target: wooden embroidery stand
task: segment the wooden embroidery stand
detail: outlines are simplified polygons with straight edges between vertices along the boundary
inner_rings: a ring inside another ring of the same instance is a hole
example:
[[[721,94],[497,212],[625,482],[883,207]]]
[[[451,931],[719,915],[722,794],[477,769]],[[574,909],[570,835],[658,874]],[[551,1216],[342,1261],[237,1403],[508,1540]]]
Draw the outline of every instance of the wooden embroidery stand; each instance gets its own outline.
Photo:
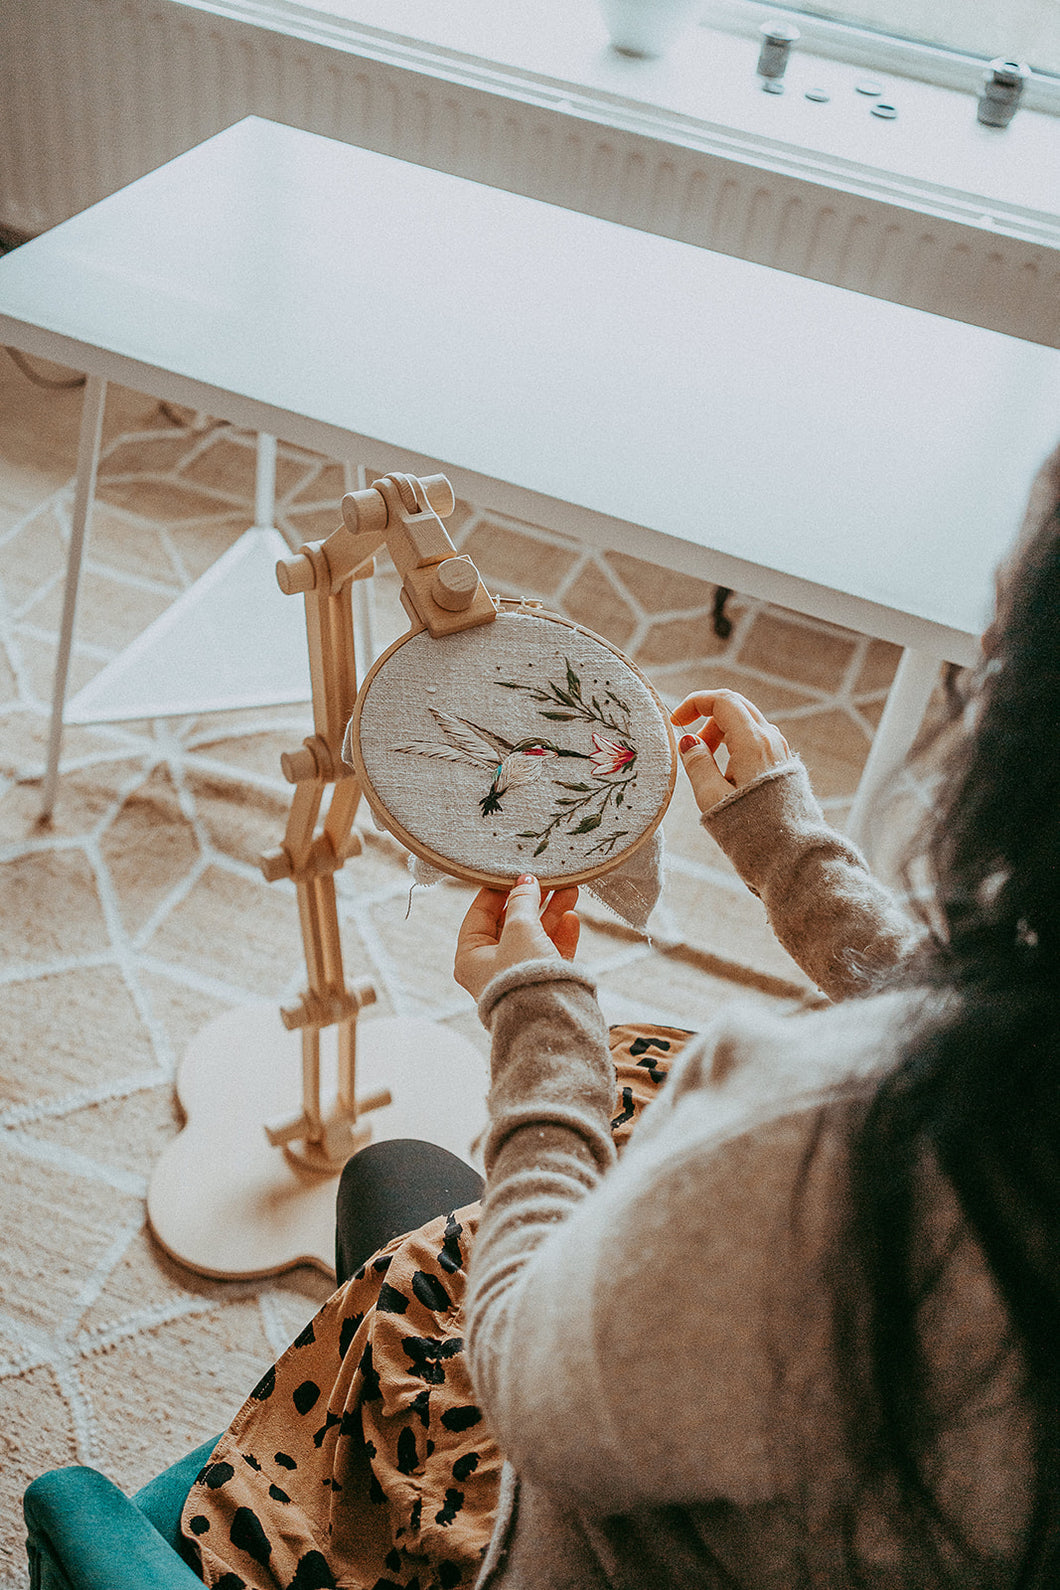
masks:
[[[276,566],[284,594],[304,594],[311,673],[314,731],[299,749],[280,758],[284,775],[295,787],[283,843],[260,858],[264,877],[296,884],[308,985],[294,1005],[276,1014],[271,1006],[232,1011],[210,1024],[190,1045],[176,1083],[187,1124],[159,1159],[148,1194],[148,1215],[157,1239],[176,1259],[201,1273],[223,1277],[265,1275],[308,1262],[332,1270],[335,1174],[373,1134],[365,1115],[391,1105],[398,1075],[410,1078],[428,1053],[434,1097],[403,1100],[402,1135],[429,1137],[465,1154],[474,1126],[458,1110],[445,1122],[444,1082],[482,1069],[473,1046],[446,1028],[417,1018],[376,1019],[357,1032],[358,1014],[377,999],[370,982],[348,983],[343,965],[334,875],[362,847],[353,825],[361,795],[357,778],[341,759],[342,743],[357,695],[351,583],[373,573],[375,555],[385,543],[403,582],[401,600],[413,627],[439,636],[490,622],[497,612],[470,559],[458,555],[440,520],[456,505],[447,478],[395,475],[343,498],[343,525],[323,542],[311,543]],[[359,1047],[379,1084],[358,1099],[356,1088]],[[298,1073],[291,1041],[301,1046],[301,1101],[292,1110],[292,1076]],[[321,1077],[325,1058],[336,1078],[326,1097]],[[325,790],[332,794],[321,822]],[[323,1055],[322,1037],[335,1051]]]
[[[291,1120],[266,1127],[268,1137],[314,1169],[335,1170],[371,1137],[371,1126],[357,1125],[361,1115],[392,1101],[387,1089],[358,1100],[355,1095],[356,1022],[360,1009],[377,998],[370,983],[349,988],[344,979],[333,873],[361,848],[351,829],[361,792],[353,771],[342,762],[342,742],[357,696],[350,589],[353,581],[372,574],[374,556],[385,542],[403,582],[401,600],[414,626],[439,636],[491,621],[497,614],[471,560],[459,557],[438,516],[451,514],[455,505],[451,485],[441,474],[422,481],[398,474],[343,499],[344,525],[323,543],[309,544],[276,568],[283,593],[305,595],[315,730],[299,751],[281,758],[285,778],[296,786],[283,846],[261,857],[266,879],[291,878],[296,883],[309,984],[298,1005],[280,1012],[287,1029],[301,1029],[303,1050],[303,1109]],[[326,1120],[320,1111],[320,1030],[335,1023],[338,1035],[338,1090],[333,1108]],[[326,785],[334,786],[330,806],[320,834],[315,831]]]

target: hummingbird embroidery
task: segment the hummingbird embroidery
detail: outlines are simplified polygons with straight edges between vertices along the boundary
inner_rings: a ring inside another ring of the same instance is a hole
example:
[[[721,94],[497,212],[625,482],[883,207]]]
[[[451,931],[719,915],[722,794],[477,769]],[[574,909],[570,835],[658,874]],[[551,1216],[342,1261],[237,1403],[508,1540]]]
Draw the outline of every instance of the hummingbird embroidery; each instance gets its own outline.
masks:
[[[484,817],[501,811],[501,797],[507,790],[536,780],[546,764],[559,757],[591,760],[587,754],[562,748],[542,737],[528,737],[514,743],[495,733],[446,712],[430,707],[430,711],[445,736],[445,742],[418,740],[394,748],[399,752],[426,756],[471,765],[491,775],[490,788],[478,801]]]

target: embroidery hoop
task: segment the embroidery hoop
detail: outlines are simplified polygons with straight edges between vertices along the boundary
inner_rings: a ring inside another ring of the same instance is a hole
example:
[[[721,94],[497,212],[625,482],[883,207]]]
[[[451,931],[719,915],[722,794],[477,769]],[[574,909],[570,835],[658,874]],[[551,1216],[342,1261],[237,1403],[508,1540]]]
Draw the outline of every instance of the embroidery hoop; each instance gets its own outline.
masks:
[[[413,643],[433,648],[437,685],[440,701],[445,701],[452,682],[447,676],[463,667],[465,652],[457,659],[451,645],[455,637],[429,638],[424,630],[416,630],[400,638],[377,659],[360,687],[344,744],[343,757],[353,767],[362,792],[378,822],[420,860],[444,874],[466,882],[507,889],[521,872],[536,872],[544,889],[586,884],[626,865],[632,856],[654,836],[667,810],[676,783],[677,757],[673,733],[667,715],[654,689],[636,666],[609,640],[563,616],[528,601],[498,599],[496,604],[500,616],[528,616],[556,627],[554,642],[560,651],[580,648],[581,655],[592,655],[598,647],[609,669],[618,669],[624,695],[635,694],[640,721],[644,721],[654,706],[656,742],[652,749],[655,765],[646,773],[650,788],[647,806],[643,794],[637,804],[633,835],[625,845],[613,839],[608,850],[595,861],[549,870],[548,841],[539,852],[532,840],[541,834],[506,832],[499,844],[479,830],[475,837],[488,852],[515,846],[518,858],[505,865],[491,865],[491,857],[481,864],[448,853],[427,835],[430,821],[410,826],[405,814],[399,815],[380,787],[383,758],[378,747],[378,716],[382,709],[373,702],[373,686],[378,686],[377,701],[382,699],[387,671],[397,672],[402,667],[403,649]],[[619,782],[603,773],[596,788],[578,776],[589,757],[585,750],[560,749],[557,756],[571,759],[572,775],[558,785],[547,778],[539,779],[534,787],[540,794],[566,788],[571,794],[551,797],[554,812],[565,809],[558,803],[567,800],[575,807],[574,816],[586,808],[591,819],[603,800],[614,817],[614,799],[605,798],[609,784],[613,785],[612,797],[626,793]],[[577,721],[583,743],[593,731],[591,721],[579,715],[566,722],[543,718],[542,704],[563,711],[563,703],[558,698],[522,711],[524,735],[536,719],[540,731],[551,731],[556,742],[571,738],[569,722]],[[475,636],[474,645],[480,665],[505,629],[500,623],[487,625],[466,633]],[[622,717],[611,707],[611,727],[605,738],[606,744],[626,743],[612,738],[617,724],[621,730]],[[489,772],[479,771],[476,779],[464,775],[467,784],[489,791]],[[452,720],[477,729],[478,723],[461,714],[459,699],[454,699]],[[485,687],[477,675],[464,690],[464,698]],[[525,814],[526,796],[513,790],[513,801]],[[414,781],[417,771],[410,755],[407,778]],[[508,691],[530,693],[526,685],[508,685]],[[405,754],[402,747],[392,747],[394,754]],[[569,840],[577,825],[562,836]],[[474,821],[473,808],[469,806],[469,822]],[[587,831],[594,835],[602,823]],[[607,726],[598,720],[601,731]]]

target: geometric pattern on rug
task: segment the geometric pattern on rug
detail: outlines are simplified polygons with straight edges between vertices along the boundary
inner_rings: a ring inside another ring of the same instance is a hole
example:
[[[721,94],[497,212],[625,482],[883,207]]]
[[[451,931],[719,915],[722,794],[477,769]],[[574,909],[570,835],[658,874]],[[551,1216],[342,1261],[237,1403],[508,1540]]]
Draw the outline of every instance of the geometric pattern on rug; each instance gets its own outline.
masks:
[[[0,975],[5,1005],[0,1050],[0,1588],[25,1584],[20,1494],[34,1474],[66,1462],[90,1462],[131,1490],[227,1423],[260,1373],[306,1322],[330,1287],[309,1268],[264,1281],[212,1282],[178,1267],[158,1249],[145,1225],[144,1198],[153,1163],[180,1126],[172,1082],[186,1044],[214,1015],[254,1000],[290,1002],[305,981],[293,886],[264,883],[256,857],[281,841],[291,794],[278,760],[312,729],[308,707],[68,729],[53,825],[36,824],[44,746],[71,509],[79,394],[43,392],[6,368],[0,376]],[[699,685],[731,685],[755,699],[803,755],[827,812],[843,821],[897,661],[897,648],[734,594],[727,639],[713,633],[713,586],[564,536],[561,526],[530,526],[460,503],[446,527],[495,593],[533,597],[609,639],[633,658],[668,705]],[[222,554],[253,521],[254,437],[120,388],[110,391],[97,508],[85,562],[69,691],[78,690]],[[697,1028],[732,997],[787,1003],[805,996],[808,984],[769,934],[760,908],[701,829],[682,778],[664,824],[668,874],[649,943],[587,898],[580,960],[597,979],[608,1020],[651,1018]],[[344,955],[350,976],[374,982],[379,1002],[366,1014],[427,1016],[468,1037],[484,1058],[468,1090],[485,1090],[485,1035],[451,974],[452,944],[471,891],[448,882],[410,898],[405,852],[361,816],[365,849],[337,877]],[[339,522],[344,473],[335,462],[280,443],[277,526],[293,545],[327,535]],[[374,581],[377,649],[404,630],[394,573],[383,564]],[[888,834],[904,834],[922,799],[910,780],[889,814]],[[369,479],[389,465],[368,458]]]

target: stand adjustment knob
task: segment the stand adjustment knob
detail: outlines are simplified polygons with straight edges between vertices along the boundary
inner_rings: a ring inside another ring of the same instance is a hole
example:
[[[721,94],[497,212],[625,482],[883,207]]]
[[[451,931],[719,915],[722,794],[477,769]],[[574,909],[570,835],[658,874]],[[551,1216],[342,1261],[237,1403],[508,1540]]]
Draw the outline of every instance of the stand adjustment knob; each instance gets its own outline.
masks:
[[[431,590],[432,598],[444,609],[455,612],[463,611],[471,606],[478,586],[478,573],[473,563],[465,557],[455,557],[444,560],[437,566]]]

